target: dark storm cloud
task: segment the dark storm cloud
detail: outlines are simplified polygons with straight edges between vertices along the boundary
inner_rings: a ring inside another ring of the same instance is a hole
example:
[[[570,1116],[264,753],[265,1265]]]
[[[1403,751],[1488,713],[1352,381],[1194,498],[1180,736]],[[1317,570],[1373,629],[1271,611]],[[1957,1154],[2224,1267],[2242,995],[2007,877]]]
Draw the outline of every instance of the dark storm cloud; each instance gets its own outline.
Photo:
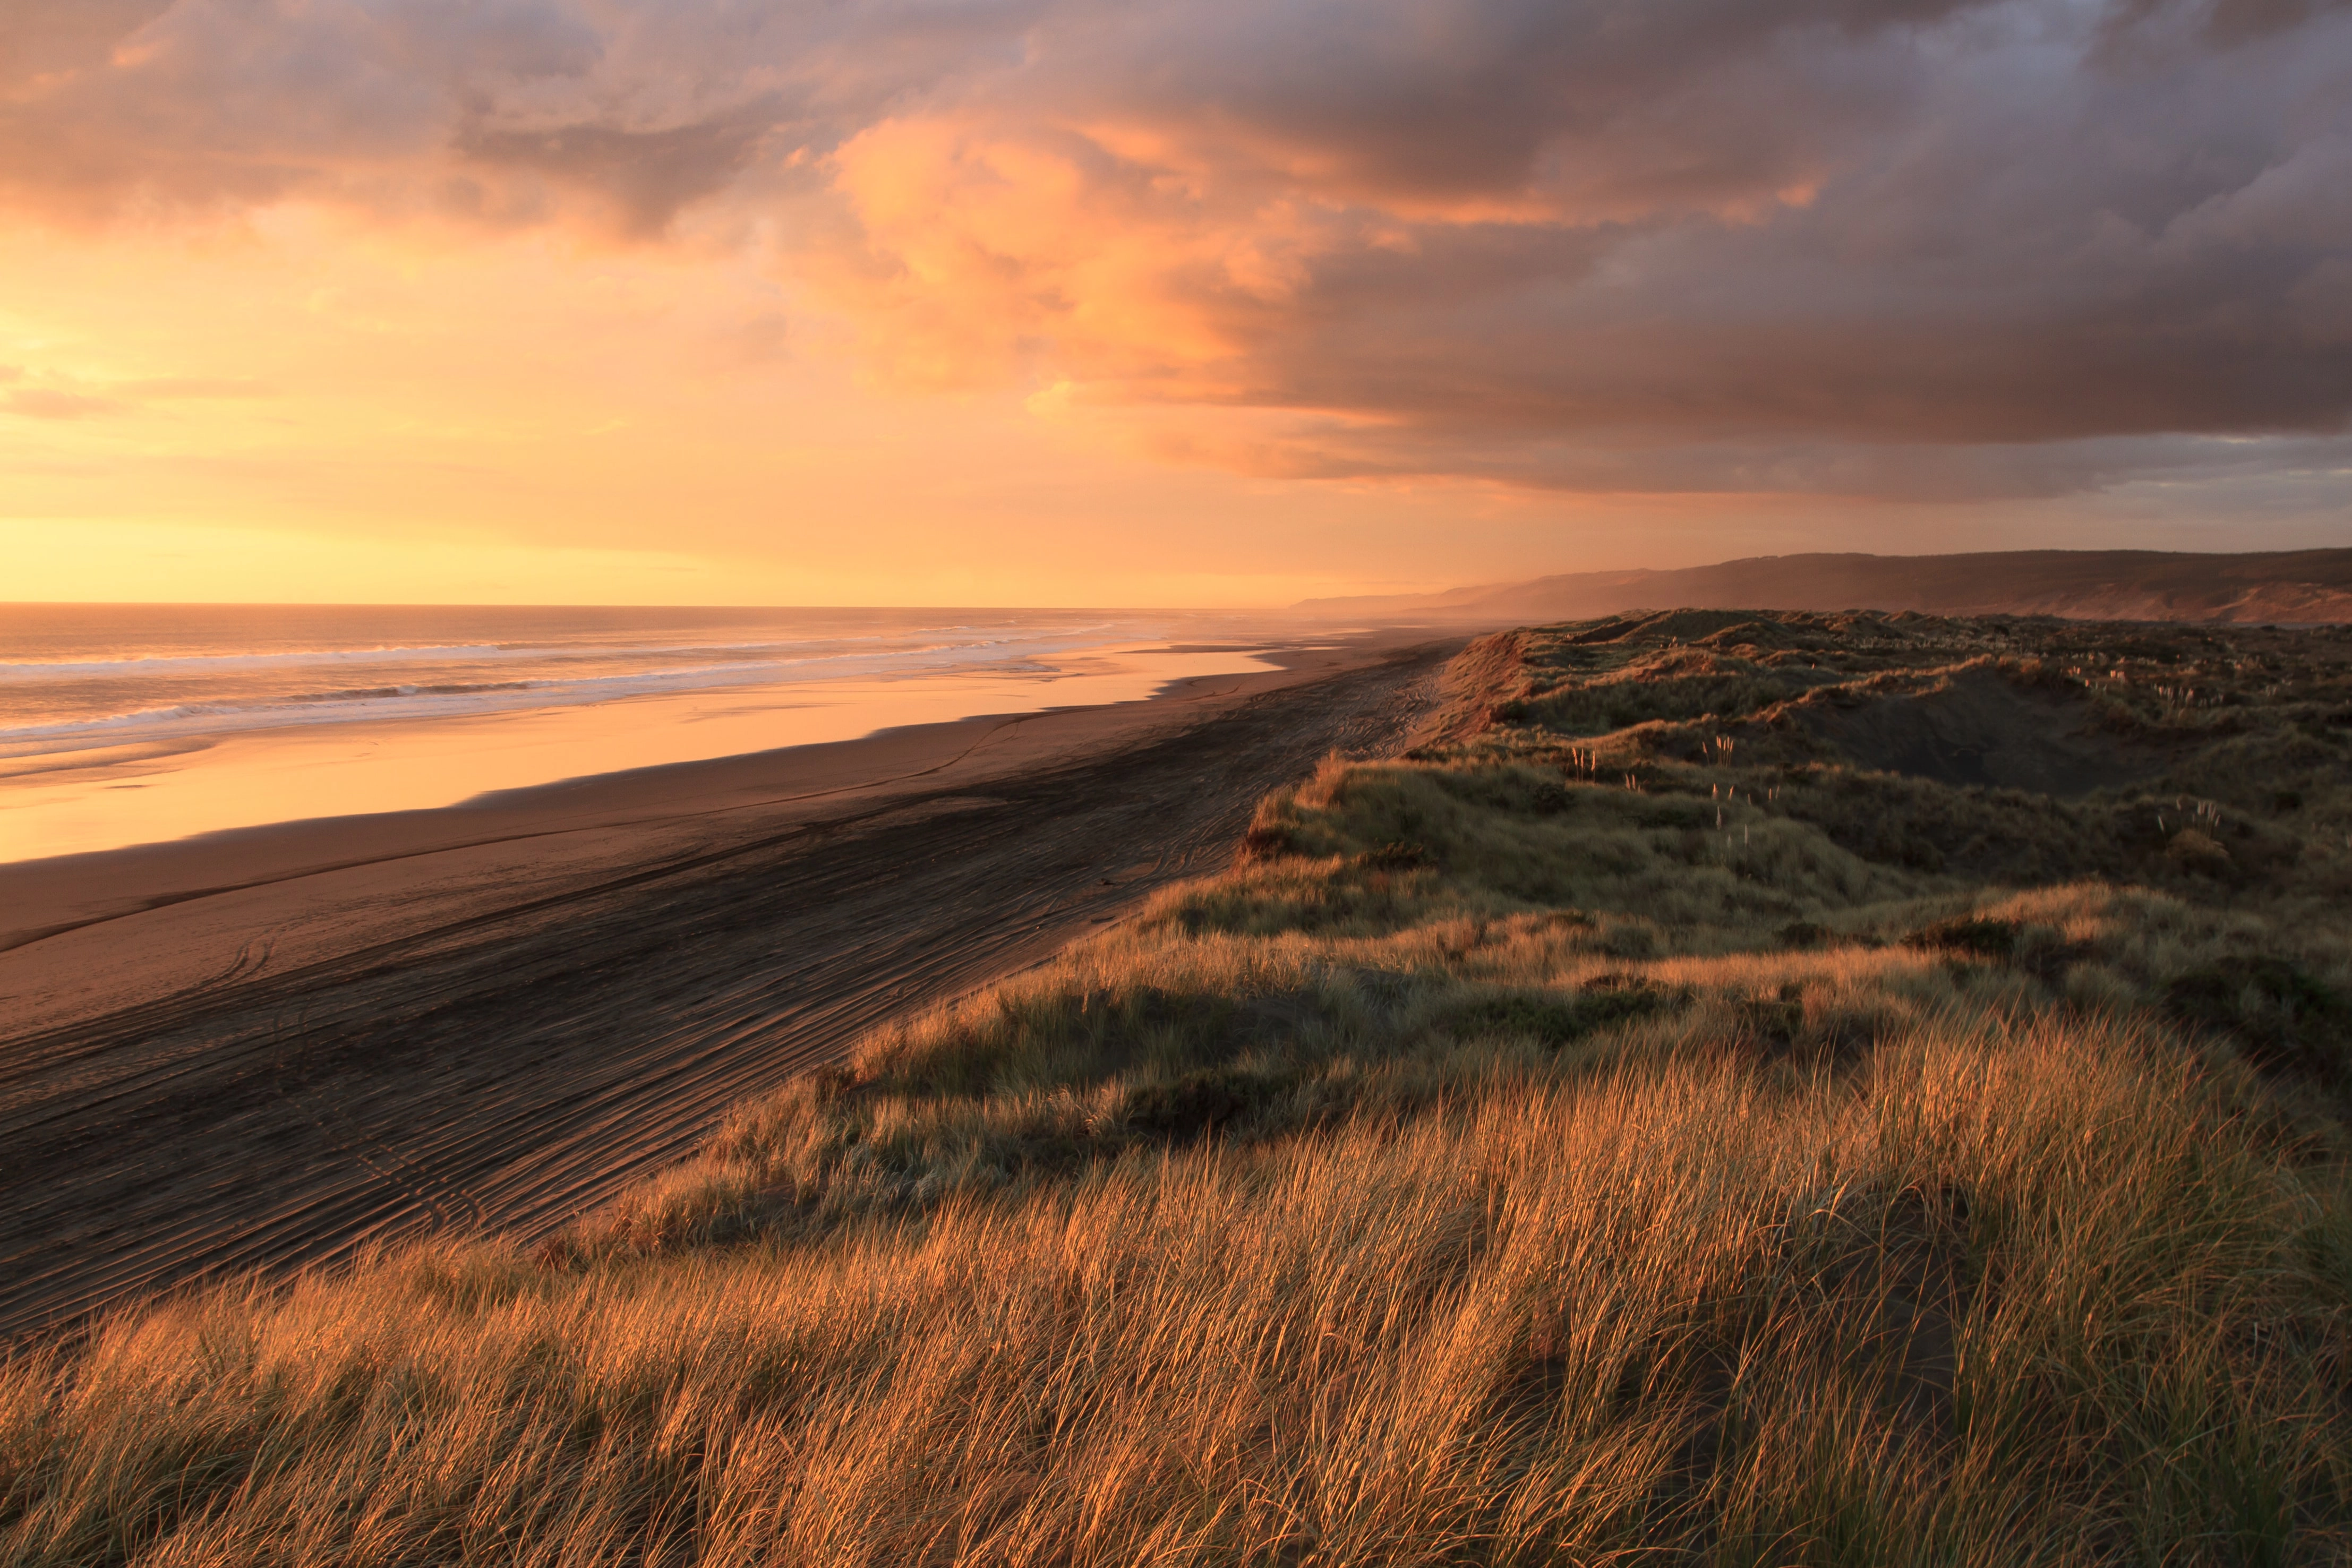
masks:
[[[1794,0],[1558,3],[1554,0],[1458,0],[1361,5],[1319,2],[1204,12],[1181,6],[1096,7],[1057,15],[1050,36],[1068,41],[1031,68],[1062,102],[1181,125],[1212,146],[1221,134],[1308,170],[1321,190],[1450,200],[1475,193],[1507,194],[1563,179],[1612,185],[1660,183],[1694,189],[1744,187],[1862,104],[1902,89],[1900,78],[1830,80],[1803,57],[1807,39],[1837,52],[1967,10],[1971,0]],[[1789,114],[1801,96],[1809,112]]]
[[[24,213],[79,222],[297,197],[499,223],[583,221],[644,244],[698,209],[777,216],[797,269],[859,319],[877,361],[913,381],[1066,382],[1077,407],[1223,411],[1163,448],[1269,474],[1463,474],[1582,488],[1802,489],[1925,495],[2047,493],[2209,464],[2218,437],[2326,438],[2352,415],[2352,12],[2348,0],[1202,0],[855,4],[200,0],[39,2],[0,23],[0,188]]]

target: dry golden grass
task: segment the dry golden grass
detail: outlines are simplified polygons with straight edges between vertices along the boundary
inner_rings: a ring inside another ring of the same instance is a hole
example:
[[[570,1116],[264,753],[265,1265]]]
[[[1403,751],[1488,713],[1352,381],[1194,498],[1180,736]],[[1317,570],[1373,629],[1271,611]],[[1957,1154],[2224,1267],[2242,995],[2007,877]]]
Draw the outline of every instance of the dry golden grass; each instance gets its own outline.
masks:
[[[2042,805],[1912,779],[1855,795],[1828,774],[1794,804],[1766,769],[1680,757],[1688,737],[1649,722],[1597,741],[1506,724],[1415,764],[1333,764],[1260,812],[1252,857],[1022,979],[877,1035],[851,1063],[744,1108],[699,1156],[538,1251],[459,1238],[273,1291],[247,1285],[117,1316],[83,1342],[20,1351],[0,1369],[0,1563],[2323,1563],[2352,1554],[2352,1232],[2341,1125],[2352,946],[2315,894],[2332,873],[2324,841],[2263,876],[2155,862],[2147,882],[2002,877],[1871,851],[1870,825],[1821,820],[1903,789],[2063,844]],[[1840,659],[1881,680],[1954,651],[1907,622],[1831,627],[1779,620],[1810,676]],[[2308,782],[2297,821],[2328,823],[2347,803]],[[2142,800],[2110,792],[2063,810],[2128,817]],[[1671,626],[1599,673],[1619,685]],[[1585,760],[1595,751],[1641,772],[1633,789]],[[1665,643],[1667,661],[1731,656]]]
[[[2325,1561],[2342,1549],[2343,1212],[2296,1163],[2246,1138],[2226,1098],[2126,1026],[1948,1020],[1880,1042],[1869,1072],[1842,1082],[1769,1078],[1696,1056],[1561,1077],[1509,1070],[1411,1120],[1369,1113],[1283,1143],[1133,1151],[1009,1204],[969,1197],[808,1245],[710,1249],[555,1271],[486,1244],[412,1254],[275,1298],[228,1295],[114,1324],[85,1353],[23,1361],[0,1384],[12,1562],[1593,1562],[1665,1547],[1721,1562]]]

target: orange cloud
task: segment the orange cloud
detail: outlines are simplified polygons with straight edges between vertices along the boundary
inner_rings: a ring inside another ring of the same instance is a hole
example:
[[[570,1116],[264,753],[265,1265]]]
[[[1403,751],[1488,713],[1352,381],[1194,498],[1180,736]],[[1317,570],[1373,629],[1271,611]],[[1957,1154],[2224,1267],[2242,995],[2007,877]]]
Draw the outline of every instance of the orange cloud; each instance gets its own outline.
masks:
[[[1243,214],[1218,210],[1185,180],[1116,152],[1083,129],[982,123],[938,115],[894,118],[858,132],[835,153],[835,187],[855,213],[861,246],[847,256],[818,255],[810,263],[877,333],[898,377],[919,382],[960,384],[1049,373],[1197,398],[1232,392],[1216,374],[1273,329],[1308,275],[1309,259],[1331,243],[1317,216],[1295,202],[1268,203]]]

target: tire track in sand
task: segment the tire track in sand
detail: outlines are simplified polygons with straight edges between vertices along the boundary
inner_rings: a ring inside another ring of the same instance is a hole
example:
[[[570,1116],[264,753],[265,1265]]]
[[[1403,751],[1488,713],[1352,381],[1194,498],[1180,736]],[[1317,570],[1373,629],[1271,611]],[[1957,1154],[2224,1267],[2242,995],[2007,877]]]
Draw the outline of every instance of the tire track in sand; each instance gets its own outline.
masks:
[[[0,1337],[72,1322],[106,1305],[234,1270],[287,1270],[346,1256],[357,1247],[460,1223],[541,1235],[692,1148],[731,1104],[839,1053],[868,1028],[1031,964],[1170,882],[1223,862],[1261,795],[1300,776],[1333,747],[1361,756],[1391,750],[1428,703],[1443,649],[1249,696],[1171,734],[1024,775],[898,797],[779,831],[721,817],[695,852],[272,973],[268,933],[257,933],[226,970],[186,992],[0,1042]]]

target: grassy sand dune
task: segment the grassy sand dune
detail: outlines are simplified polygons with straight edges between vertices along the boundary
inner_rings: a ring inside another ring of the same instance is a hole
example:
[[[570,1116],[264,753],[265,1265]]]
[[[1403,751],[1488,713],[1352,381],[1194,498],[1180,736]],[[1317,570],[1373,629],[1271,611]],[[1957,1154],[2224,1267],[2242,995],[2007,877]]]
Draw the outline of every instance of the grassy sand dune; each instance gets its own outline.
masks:
[[[115,1318],[86,1342],[21,1352],[0,1373],[0,1563],[2326,1563],[2352,1550],[2352,1239],[2343,1118],[2352,1089],[2352,643],[2326,634],[2128,631],[1894,617],[1642,618],[1513,634],[1465,654],[1466,706],[1439,740],[1392,762],[1333,762],[1263,805],[1233,871],[1162,892],[1139,918],[1012,983],[869,1037],[850,1061],[741,1110],[698,1156],[535,1250],[457,1238],[275,1291],[229,1290]]]

